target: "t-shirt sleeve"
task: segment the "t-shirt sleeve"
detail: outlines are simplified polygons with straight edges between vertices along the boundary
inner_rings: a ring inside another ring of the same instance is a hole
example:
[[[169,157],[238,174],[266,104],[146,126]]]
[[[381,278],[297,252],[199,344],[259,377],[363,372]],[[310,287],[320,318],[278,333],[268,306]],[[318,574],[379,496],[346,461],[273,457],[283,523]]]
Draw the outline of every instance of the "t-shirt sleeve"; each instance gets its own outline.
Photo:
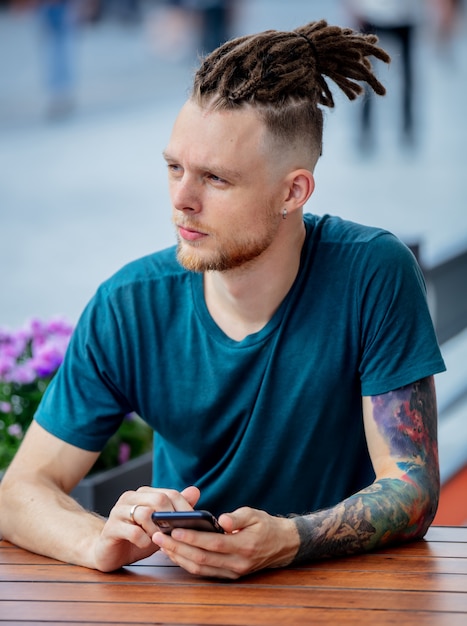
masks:
[[[362,395],[378,395],[398,388],[425,377],[446,370],[440,351],[427,303],[425,282],[420,268],[411,251],[393,235],[385,233],[373,239],[364,256],[360,284],[357,288],[359,292],[361,339],[360,375]]]
[[[35,420],[48,431],[63,440],[78,447],[92,451],[100,451],[108,439],[118,428],[123,418],[132,409],[127,399],[121,394],[119,380],[123,357],[117,318],[102,286],[83,312],[72,337],[63,362],[47,389],[35,415]]]

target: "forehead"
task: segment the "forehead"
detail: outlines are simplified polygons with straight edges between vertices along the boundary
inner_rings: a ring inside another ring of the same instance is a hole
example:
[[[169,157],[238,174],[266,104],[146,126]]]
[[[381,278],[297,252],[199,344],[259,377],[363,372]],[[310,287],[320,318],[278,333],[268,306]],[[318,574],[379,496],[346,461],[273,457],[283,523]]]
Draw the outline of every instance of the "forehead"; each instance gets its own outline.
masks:
[[[256,112],[251,108],[245,108],[233,110],[214,110],[201,107],[192,101],[188,101],[182,108],[175,122],[169,142],[165,152],[168,157],[177,160],[186,160],[196,165],[208,165],[216,163],[221,163],[240,170],[248,169],[266,159],[268,152],[266,142],[267,134],[264,124]]]

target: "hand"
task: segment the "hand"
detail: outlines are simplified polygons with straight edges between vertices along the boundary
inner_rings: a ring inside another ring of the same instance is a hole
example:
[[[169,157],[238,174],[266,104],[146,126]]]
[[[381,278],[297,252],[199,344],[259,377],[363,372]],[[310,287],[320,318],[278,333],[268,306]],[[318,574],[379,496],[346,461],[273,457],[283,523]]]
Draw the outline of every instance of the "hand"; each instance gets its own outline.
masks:
[[[158,489],[143,486],[136,491],[130,491],[123,493],[111,511],[108,519],[103,527],[94,549],[96,569],[103,571],[112,571],[122,566],[147,557],[160,548],[152,542],[151,538],[158,529],[151,518],[153,511],[191,511],[199,498],[200,494],[199,490],[192,486],[180,492],[174,490]],[[133,509],[133,521],[129,515]]]
[[[299,548],[299,536],[293,519],[274,517],[262,511],[245,507],[228,514],[220,515],[219,522],[227,534],[221,534],[184,529],[173,529],[171,536],[156,531],[152,538],[153,542],[162,549],[173,562],[195,575],[233,579],[266,568],[287,566],[293,559]]]

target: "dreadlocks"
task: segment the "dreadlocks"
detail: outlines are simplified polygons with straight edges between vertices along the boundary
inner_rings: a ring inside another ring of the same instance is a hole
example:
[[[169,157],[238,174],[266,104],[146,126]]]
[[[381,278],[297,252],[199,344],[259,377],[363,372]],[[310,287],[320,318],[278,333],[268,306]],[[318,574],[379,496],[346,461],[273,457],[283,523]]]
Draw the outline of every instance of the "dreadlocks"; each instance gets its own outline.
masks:
[[[299,138],[308,137],[316,160],[321,152],[323,123],[323,114],[320,106],[334,107],[334,99],[325,77],[329,77],[352,101],[364,90],[360,82],[366,82],[379,95],[385,95],[385,88],[376,78],[368,57],[373,56],[387,63],[391,60],[387,53],[377,45],[377,37],[370,34],[361,34],[351,29],[328,25],[325,20],[312,22],[293,31],[280,31],[270,30],[257,34],[240,37],[227,42],[205,58],[195,76],[191,98],[199,104],[214,109],[233,109],[250,105],[255,107],[270,131],[276,138],[294,142]]]

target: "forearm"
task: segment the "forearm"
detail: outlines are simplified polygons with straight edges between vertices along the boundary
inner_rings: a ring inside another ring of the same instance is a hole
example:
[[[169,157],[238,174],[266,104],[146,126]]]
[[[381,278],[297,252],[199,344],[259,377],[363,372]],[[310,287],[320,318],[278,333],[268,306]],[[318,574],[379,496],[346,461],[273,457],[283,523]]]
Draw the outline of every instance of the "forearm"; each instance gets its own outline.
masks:
[[[51,483],[41,480],[11,476],[7,473],[0,487],[0,530],[4,539],[31,551],[63,561],[95,568],[94,560],[93,539],[99,536],[105,523],[104,519],[83,509],[77,502]]]
[[[365,552],[389,543],[423,537],[435,514],[438,498],[438,488],[435,483],[422,490],[416,483],[406,479],[387,479],[382,479],[331,508],[304,516],[296,517],[295,521],[300,538],[300,547],[293,563],[297,563],[321,558],[345,556]]]
[[[300,538],[300,547],[294,561],[298,562],[327,557],[351,555],[367,551],[389,543],[422,537],[434,518],[439,496],[439,470],[436,433],[437,424],[436,398],[433,375],[390,392],[370,397],[363,397],[363,411],[366,437],[375,472],[379,478],[371,485],[329,509],[301,517],[297,517],[295,521]]]

